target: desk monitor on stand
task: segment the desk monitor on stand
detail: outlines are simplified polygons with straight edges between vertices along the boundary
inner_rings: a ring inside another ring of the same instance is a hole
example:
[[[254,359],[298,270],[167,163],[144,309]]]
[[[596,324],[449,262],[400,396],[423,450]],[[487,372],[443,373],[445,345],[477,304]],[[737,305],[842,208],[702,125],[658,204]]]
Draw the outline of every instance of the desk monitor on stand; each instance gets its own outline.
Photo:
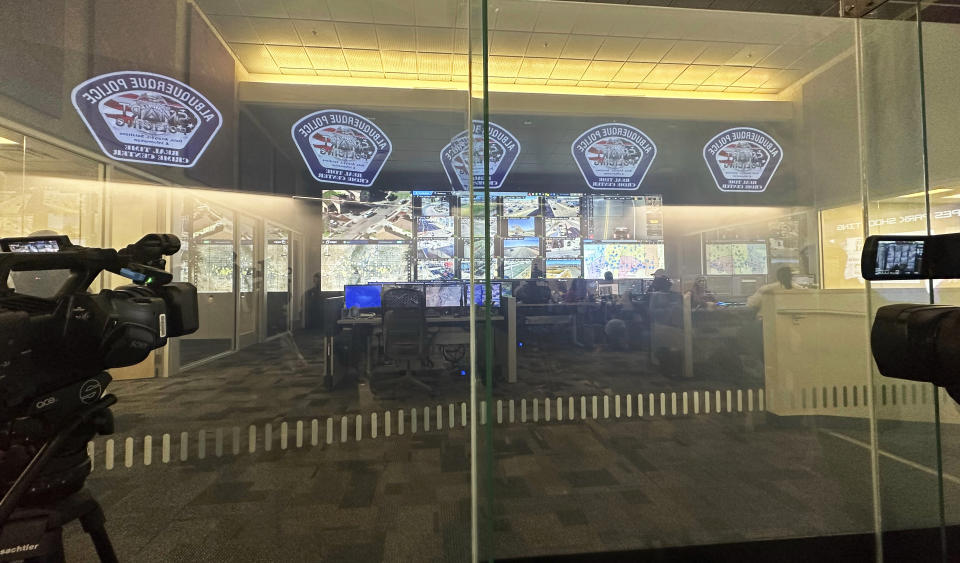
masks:
[[[432,283],[425,286],[425,304],[428,312],[434,314],[453,315],[458,314],[464,306],[465,302],[463,298],[464,292],[463,288],[465,284],[455,283]]]
[[[381,306],[381,287],[378,285],[348,285],[344,287],[344,308],[348,310],[352,310],[356,309],[362,311],[379,310]]]

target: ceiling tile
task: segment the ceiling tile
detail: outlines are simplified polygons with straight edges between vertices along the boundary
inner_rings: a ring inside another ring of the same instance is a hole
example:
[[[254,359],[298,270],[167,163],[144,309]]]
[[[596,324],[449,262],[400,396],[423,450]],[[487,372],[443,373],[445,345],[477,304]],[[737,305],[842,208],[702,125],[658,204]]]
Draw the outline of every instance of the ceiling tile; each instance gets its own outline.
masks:
[[[327,0],[332,21],[372,23],[373,19],[369,2],[362,0]]]
[[[330,20],[330,12],[325,0],[282,0],[289,17],[296,19],[321,20]]]
[[[681,84],[687,84],[700,85],[718,70],[719,66],[707,65],[689,65],[674,81],[674,83]]]
[[[453,55],[452,68],[453,66],[452,74],[459,76],[467,76],[468,72],[468,64],[469,58],[464,55]]]
[[[308,68],[281,68],[281,74],[290,75],[302,75],[315,76],[316,72],[312,69]]]
[[[607,36],[609,31],[614,24],[606,10],[597,6],[592,6],[588,4],[583,4],[581,9],[574,22],[572,33],[576,34],[602,36]]]
[[[516,79],[516,84],[525,85],[546,85],[547,81],[546,79],[537,79],[525,78],[521,77]]]
[[[749,87],[756,88],[761,86],[779,72],[777,69],[753,68],[739,78],[733,85],[740,87]]]
[[[286,68],[311,68],[312,64],[303,47],[295,46],[285,46],[267,45],[267,48],[278,66]]]
[[[595,88],[606,88],[610,82],[604,81],[579,81],[577,85],[578,87]]]
[[[726,86],[712,86],[702,85],[697,87],[697,91],[712,92],[720,92],[725,90]]]
[[[592,59],[602,45],[604,38],[591,36],[579,35],[572,35],[568,37],[562,52],[562,58],[571,59]]]
[[[373,4],[372,11],[375,23],[405,25],[413,26],[416,23],[415,12],[415,5],[414,0],[372,0]]]
[[[259,43],[260,39],[250,22],[248,18],[241,16],[235,16],[213,15],[209,17],[211,21],[224,40],[228,42],[251,43]]]
[[[639,43],[639,39],[619,37],[607,37],[593,58],[600,60],[615,61],[626,61],[629,56],[635,49]]]
[[[416,32],[415,28],[406,26],[382,25],[377,25],[376,30],[379,45],[382,50],[390,50],[413,51],[417,51]]]
[[[344,48],[363,49],[378,49],[379,47],[375,25],[370,24],[360,23],[345,23],[337,22],[335,25],[341,44]]]
[[[722,65],[728,61],[742,49],[744,45],[740,43],[710,43],[698,57],[693,61],[695,64],[714,65]]]
[[[347,62],[347,65],[351,72],[355,71],[372,72],[383,72],[380,54],[381,53],[377,50],[342,49]]]
[[[757,93],[764,94],[776,94],[780,92],[782,90],[779,88],[758,88],[754,91]]]
[[[556,79],[551,79],[547,81],[547,85],[556,86],[571,86],[575,87],[579,81],[578,80]]]
[[[540,7],[538,2],[515,2],[509,3],[503,2],[497,7],[497,16],[494,25],[494,29],[504,30],[525,31],[529,32],[533,31],[538,18],[538,14]]]
[[[781,45],[769,55],[760,61],[759,65],[768,68],[790,68],[790,65],[802,56],[808,49],[806,46],[794,45]]]
[[[514,77],[506,77],[492,76],[489,79],[489,83],[509,84],[514,84],[516,80]]]
[[[237,0],[198,0],[201,10],[208,16],[216,14],[221,15],[243,15],[243,13],[236,1]]]
[[[727,88],[723,91],[734,93],[752,93],[757,89],[750,87],[736,87],[732,86]]]
[[[279,73],[279,68],[276,64],[264,45],[260,45],[235,43],[230,45],[232,49],[248,72],[253,73]]]
[[[469,34],[468,30],[458,29],[454,31],[454,42],[453,53],[464,54],[468,53],[469,43]]]
[[[608,88],[629,89],[636,89],[640,85],[636,82],[619,82],[613,81],[608,84]]]
[[[665,90],[668,84],[662,83],[653,83],[646,82],[639,84],[638,89],[645,90]]]
[[[417,57],[418,73],[423,74],[441,74],[450,75],[452,72],[452,55],[440,53],[418,53]]]
[[[728,86],[732,84],[750,69],[749,67],[722,66],[712,75],[704,81],[704,85],[713,86]]]
[[[541,58],[525,57],[521,65],[518,75],[525,78],[546,79],[550,77],[553,70],[557,63],[557,59],[551,58]]]
[[[317,76],[336,77],[350,77],[350,72],[345,70],[323,70],[317,69],[316,72]]]
[[[677,64],[670,64],[662,63],[656,65],[652,71],[645,78],[645,83],[672,83],[687,67],[687,65]]]
[[[331,47],[337,47],[341,45],[334,24],[328,21],[308,20],[293,20],[293,24],[304,46]]]
[[[415,52],[403,51],[381,51],[382,60],[384,71],[398,73],[416,73],[418,68],[417,65],[417,55]]]
[[[646,38],[641,41],[628,60],[635,62],[659,62],[663,57],[675,44],[675,40],[665,39],[656,39]]]
[[[493,31],[490,43],[490,54],[510,56],[522,56],[524,55],[532,33],[511,31],[499,31]]]
[[[726,64],[740,66],[755,66],[764,58],[773,52],[777,45],[761,44],[751,44],[744,47],[736,54],[727,61]]]
[[[696,41],[677,41],[673,46],[663,57],[660,62],[667,63],[690,64],[705,50],[707,43]]]
[[[312,65],[316,69],[346,69],[347,65],[341,49],[337,48],[308,48],[306,50]]]
[[[426,27],[416,27],[417,39],[417,50],[421,52],[430,52],[449,53],[453,51],[453,29]]]
[[[251,16],[275,18],[287,18],[288,16],[282,3],[280,0],[236,0],[244,14]]]
[[[252,25],[263,43],[269,44],[286,45],[301,45],[300,39],[290,19],[254,18],[249,18]]]
[[[537,33],[532,34],[526,52],[526,56],[541,57],[551,57],[556,58],[560,56],[564,47],[567,37],[565,34]]]
[[[802,78],[806,72],[799,70],[781,70],[775,74],[767,81],[762,84],[762,88],[775,88],[779,89],[786,88]]]
[[[579,4],[555,2],[550,4],[544,9],[540,10],[537,21],[534,28],[536,32],[557,33],[566,34],[572,31],[579,9]]]
[[[428,81],[433,81],[448,82],[452,80],[451,74],[419,74],[418,77],[419,80]]]
[[[386,78],[390,79],[413,80],[418,80],[418,74],[404,73],[395,73],[387,72],[385,74]]]
[[[692,91],[697,89],[697,85],[687,84],[680,84],[674,83],[667,86],[667,90],[680,91]]]
[[[554,79],[575,80],[579,81],[580,78],[586,70],[591,61],[586,60],[560,59],[555,66],[550,78]]]
[[[496,56],[490,55],[488,65],[489,69],[488,72],[491,77],[495,76],[500,77],[516,77],[523,59],[519,57]]]
[[[582,76],[580,81],[610,81],[622,67],[623,63],[610,61],[592,61]]]
[[[415,9],[416,25],[421,26],[446,27],[451,28],[455,26],[458,14],[458,8],[457,4],[451,0],[415,0]]]
[[[641,82],[654,67],[657,63],[632,63],[628,62],[623,65],[613,79],[619,82]]]
[[[349,75],[353,78],[383,79],[385,76],[383,72],[371,71],[355,71],[351,70]]]

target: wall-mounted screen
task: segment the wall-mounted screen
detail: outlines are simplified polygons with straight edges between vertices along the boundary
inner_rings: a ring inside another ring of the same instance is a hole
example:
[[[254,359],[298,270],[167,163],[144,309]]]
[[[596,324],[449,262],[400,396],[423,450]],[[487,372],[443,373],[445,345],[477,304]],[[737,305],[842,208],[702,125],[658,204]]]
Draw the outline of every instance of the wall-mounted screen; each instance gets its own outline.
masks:
[[[728,243],[705,243],[706,271],[706,275],[731,275],[734,273],[732,245]]]
[[[460,275],[461,279],[466,279],[470,277],[471,261],[468,259],[463,259],[459,261],[460,267]],[[478,278],[485,277],[486,273],[484,260],[478,257],[478,260],[474,262],[476,269],[475,277]],[[494,258],[491,261],[491,268],[493,273],[493,277],[495,277],[499,271],[499,260]]]
[[[428,217],[446,217],[451,215],[450,210],[450,201],[448,197],[444,196],[429,196],[420,198],[420,215]]]
[[[539,196],[502,196],[503,215],[506,217],[531,217],[540,215],[540,211]]]
[[[639,241],[662,238],[662,211],[659,205],[659,199],[651,200],[651,196],[630,197],[624,196],[589,196],[586,200],[587,233],[584,238],[597,241]]]
[[[412,249],[410,244],[342,243],[325,241],[321,246],[321,290],[326,291],[342,291],[344,286],[380,282],[409,281],[411,276]]]
[[[483,194],[475,194],[473,200],[472,211],[474,218],[483,218],[485,213],[485,206]],[[459,213],[461,217],[469,217],[471,212],[470,197],[462,194],[459,198]],[[490,215],[495,216],[499,215],[500,208],[498,198],[491,195],[490,200]]]
[[[546,259],[546,278],[552,278],[565,279],[582,277],[582,262],[578,259]]]
[[[540,239],[536,237],[524,237],[526,238],[510,239],[512,238],[503,239],[503,258],[535,258],[540,256]]]
[[[328,190],[323,193],[323,240],[409,240],[413,238],[414,227],[410,192],[345,190]]]
[[[231,293],[233,289],[233,240],[205,239],[194,245],[193,252],[194,263],[190,265],[194,273],[194,282],[199,293]]]
[[[507,231],[506,236],[513,237],[531,237],[536,236],[536,219],[533,217],[528,217],[524,218],[513,218],[507,219]]]
[[[454,218],[450,217],[417,217],[417,238],[445,238],[454,236]]]
[[[485,235],[483,218],[478,218],[474,217],[474,240],[484,239]],[[459,236],[463,238],[469,238],[470,236],[469,224],[470,220],[469,218],[461,218],[460,223],[460,231]],[[499,220],[495,218],[491,218],[489,221],[490,229],[490,237],[496,237],[499,233]]]
[[[606,242],[602,243],[584,243],[584,277],[590,279],[603,279],[606,272],[612,272],[615,279],[631,279],[652,277],[654,271],[663,267],[664,259],[664,247],[662,243],[623,243]]]
[[[546,239],[544,242],[546,258],[579,258],[581,255],[581,239],[575,238],[573,239]]]
[[[417,260],[447,260],[455,258],[455,248],[454,239],[452,238],[428,239],[418,240],[417,247],[418,250],[417,255]]]
[[[533,260],[525,259],[516,259],[506,260],[505,258],[503,269],[505,279],[528,279],[533,277]]]
[[[717,242],[705,244],[706,275],[759,275],[768,273],[767,243],[760,241],[755,242]]]
[[[556,218],[569,217],[579,217],[581,214],[581,196],[557,196],[555,197],[546,197],[544,207],[544,216]]]
[[[579,218],[547,218],[545,221],[545,236],[548,238],[579,238],[581,234],[581,223]]]
[[[454,261],[451,259],[447,260],[417,260],[417,281],[432,280],[449,280],[455,278],[454,265]]]

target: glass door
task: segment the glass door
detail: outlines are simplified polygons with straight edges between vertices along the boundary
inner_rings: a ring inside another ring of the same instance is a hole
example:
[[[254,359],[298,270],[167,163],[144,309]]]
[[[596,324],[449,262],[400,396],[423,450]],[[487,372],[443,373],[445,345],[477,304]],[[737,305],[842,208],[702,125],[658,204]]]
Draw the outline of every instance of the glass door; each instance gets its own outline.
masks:
[[[267,223],[265,233],[264,262],[264,287],[266,303],[266,336],[268,338],[290,331],[291,281],[290,246],[290,231],[281,227]]]
[[[237,336],[238,348],[242,348],[259,342],[259,320],[262,296],[259,285],[262,281],[261,277],[257,275],[257,260],[258,239],[257,234],[258,220],[245,215],[238,216],[237,243],[238,252],[237,257],[238,296],[239,300],[237,314]]]

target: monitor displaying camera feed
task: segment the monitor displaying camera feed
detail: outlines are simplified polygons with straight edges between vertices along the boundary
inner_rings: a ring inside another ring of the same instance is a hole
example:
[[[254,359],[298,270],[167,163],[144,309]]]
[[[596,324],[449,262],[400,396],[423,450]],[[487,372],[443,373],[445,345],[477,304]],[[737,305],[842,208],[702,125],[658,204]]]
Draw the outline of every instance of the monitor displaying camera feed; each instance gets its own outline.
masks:
[[[486,284],[474,284],[474,304],[479,306],[486,305]],[[497,307],[501,305],[501,283],[492,283],[492,298],[491,302],[492,306]],[[468,292],[469,290],[469,285],[464,286]]]
[[[443,308],[460,307],[464,306],[463,301],[464,293],[463,284],[426,284],[425,291],[426,307],[435,308]]]
[[[587,232],[584,238],[597,241],[638,241],[663,237],[662,222],[662,211],[656,199],[652,203],[648,197],[606,196],[589,196],[587,200]]]
[[[511,260],[504,260],[504,265],[503,267],[505,279],[529,279],[533,277],[533,260],[515,259]]]
[[[912,240],[886,241],[880,240],[877,244],[875,275],[879,277],[924,276],[922,271],[925,240]]]
[[[548,238],[579,238],[581,234],[581,226],[579,218],[547,218],[545,221],[545,236]]]
[[[5,241],[3,245],[4,252],[19,253],[55,253],[60,251],[60,242],[55,239],[50,239],[46,240],[17,240]]]
[[[526,237],[524,238],[512,239],[508,238],[503,240],[503,257],[516,259],[521,258],[535,258],[540,256],[540,239],[536,237]]]
[[[472,207],[472,213],[475,218],[483,218],[485,214],[485,209],[484,196],[475,194]],[[467,194],[459,196],[460,214],[461,217],[470,217],[471,213],[470,198]],[[489,214],[492,216],[498,216],[500,210],[497,198],[491,195],[490,200]]]
[[[344,305],[345,309],[350,309],[355,308],[366,309],[379,308],[381,305],[381,287],[378,285],[348,285],[344,287]]]
[[[375,191],[328,190],[323,192],[323,240],[412,240],[414,227],[410,192],[388,191]]]
[[[566,279],[582,277],[582,262],[578,259],[546,259],[546,276],[549,280],[551,278],[558,279]]]
[[[513,218],[507,219],[507,231],[506,236],[511,237],[529,237],[536,236],[536,221],[534,217],[528,217],[524,218]]]
[[[503,215],[506,217],[529,217],[538,216],[540,213],[539,196],[502,196]]]
[[[581,214],[581,196],[557,196],[555,197],[546,197],[544,207],[544,216],[550,218],[556,218],[579,217]]]
[[[420,238],[445,238],[454,236],[454,217],[417,217],[417,236]]]
[[[450,200],[445,196],[426,196],[420,198],[420,215],[426,217],[445,217],[450,216]]]
[[[474,240],[482,240],[485,236],[483,218],[478,218],[474,217],[474,231],[473,236]],[[470,238],[470,229],[469,218],[461,218],[460,223],[460,238]],[[498,230],[499,222],[496,218],[492,218],[489,220],[490,230],[490,236],[494,237],[498,235]]]
[[[545,247],[545,255],[547,259],[556,258],[579,258],[581,255],[581,239],[577,238],[569,239],[546,239],[544,243]]]
[[[603,279],[605,272],[612,272],[615,279],[629,279],[648,278],[653,276],[653,272],[664,266],[664,245],[660,243],[584,243],[584,277],[591,279]]]
[[[454,258],[455,254],[455,248],[454,239],[452,238],[428,239],[422,239],[417,241],[417,260],[448,260]]]
[[[454,279],[455,275],[454,268],[454,262],[451,258],[450,260],[417,260],[417,280],[449,280]]]
[[[462,259],[460,262],[460,277],[465,280],[469,278],[471,267],[471,261],[468,259]],[[476,269],[475,278],[481,278],[486,275],[485,262],[482,258],[475,261]],[[495,277],[499,271],[499,259],[491,259],[491,268],[493,273],[491,277]]]
[[[378,282],[406,281],[411,279],[412,261],[412,249],[410,244],[345,243],[325,242],[321,245],[321,260],[324,266],[321,270],[321,291],[341,291],[345,286]]]

